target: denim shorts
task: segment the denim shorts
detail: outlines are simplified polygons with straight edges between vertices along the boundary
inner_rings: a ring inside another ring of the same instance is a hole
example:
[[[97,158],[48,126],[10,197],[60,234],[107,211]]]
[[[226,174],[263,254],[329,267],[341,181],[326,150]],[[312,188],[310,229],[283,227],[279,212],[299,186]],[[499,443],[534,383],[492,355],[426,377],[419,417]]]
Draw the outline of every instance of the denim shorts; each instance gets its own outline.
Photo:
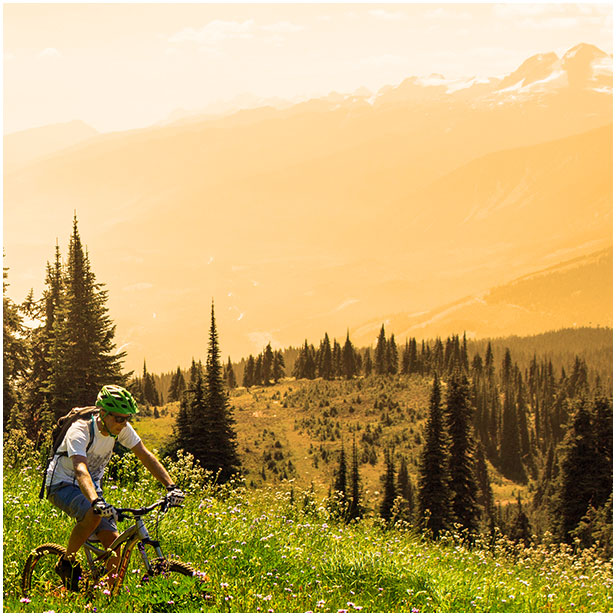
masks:
[[[47,488],[47,497],[50,502],[73,518],[80,522],[91,507],[91,503],[82,492],[79,486],[64,482],[60,482]],[[107,530],[117,532],[117,526],[115,520],[111,518],[102,517],[97,530]],[[102,490],[97,490],[98,496],[103,497]]]

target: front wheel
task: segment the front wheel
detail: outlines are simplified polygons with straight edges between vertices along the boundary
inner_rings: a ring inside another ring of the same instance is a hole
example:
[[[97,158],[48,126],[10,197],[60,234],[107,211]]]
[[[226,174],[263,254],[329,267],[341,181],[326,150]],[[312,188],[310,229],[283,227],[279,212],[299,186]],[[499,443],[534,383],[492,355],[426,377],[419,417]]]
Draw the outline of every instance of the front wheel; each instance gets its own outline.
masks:
[[[151,563],[151,573],[144,576],[141,581],[145,596],[143,597],[147,604],[142,606],[142,611],[167,612],[195,612],[206,603],[211,603],[213,598],[209,590],[209,580],[206,575],[187,564],[177,560],[160,558],[156,558]]]
[[[24,566],[21,582],[21,586],[24,597],[30,597],[36,594],[51,596],[62,596],[66,591],[63,581],[55,570],[55,567],[58,562],[59,558],[65,554],[65,548],[57,544],[49,543],[38,546],[29,555]]]

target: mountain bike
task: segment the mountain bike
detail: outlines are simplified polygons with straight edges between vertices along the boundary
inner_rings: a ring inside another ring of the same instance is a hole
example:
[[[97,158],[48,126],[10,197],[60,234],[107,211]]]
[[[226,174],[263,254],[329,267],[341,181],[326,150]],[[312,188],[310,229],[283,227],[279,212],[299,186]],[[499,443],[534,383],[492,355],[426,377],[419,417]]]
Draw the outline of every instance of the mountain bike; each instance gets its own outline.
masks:
[[[82,566],[82,574],[79,585],[80,591],[89,594],[97,588],[105,587],[105,593],[113,596],[118,593],[128,571],[132,553],[136,546],[144,568],[133,568],[130,573],[139,575],[138,585],[150,585],[160,583],[165,585],[165,596],[173,595],[188,600],[198,600],[202,603],[209,602],[212,598],[208,593],[207,575],[197,571],[191,566],[178,560],[166,558],[157,539],[151,539],[143,518],[157,508],[163,516],[168,510],[167,498],[164,498],[148,506],[140,508],[116,508],[118,521],[131,520],[135,523],[120,534],[108,549],[104,549],[100,543],[90,538],[83,546],[88,566]],[[21,582],[23,597],[29,597],[36,594],[60,596],[67,591],[62,580],[54,569],[59,557],[65,554],[65,548],[55,543],[46,543],[35,548],[28,557],[23,570]],[[114,551],[120,555],[117,571],[111,575],[107,574],[106,564]],[[156,523],[157,530],[160,515]]]

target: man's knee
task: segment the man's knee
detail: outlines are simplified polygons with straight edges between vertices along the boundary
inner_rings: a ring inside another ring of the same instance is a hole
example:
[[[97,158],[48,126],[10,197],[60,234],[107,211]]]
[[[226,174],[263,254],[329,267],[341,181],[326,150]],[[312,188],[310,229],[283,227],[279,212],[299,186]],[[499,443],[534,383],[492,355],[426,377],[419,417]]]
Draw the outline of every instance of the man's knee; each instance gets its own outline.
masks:
[[[92,510],[88,510],[82,520],[78,522],[78,525],[85,529],[88,529],[91,533],[99,526],[102,519],[100,515],[96,515]]]

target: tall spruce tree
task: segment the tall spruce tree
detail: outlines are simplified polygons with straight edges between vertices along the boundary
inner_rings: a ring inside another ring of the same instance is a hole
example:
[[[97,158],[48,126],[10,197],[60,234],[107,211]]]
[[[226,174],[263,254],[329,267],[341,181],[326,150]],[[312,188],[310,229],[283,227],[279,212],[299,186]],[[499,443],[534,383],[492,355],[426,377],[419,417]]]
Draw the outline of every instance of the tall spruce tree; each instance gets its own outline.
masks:
[[[237,387],[237,382],[231,361],[230,356],[228,356],[228,360],[224,375],[225,383],[229,389],[233,389]]]
[[[250,387],[255,384],[254,380],[255,361],[253,356],[250,354],[244,368],[243,381],[242,383],[244,387]]]
[[[384,375],[388,373],[389,365],[388,349],[389,345],[386,338],[384,325],[382,325],[377,341],[377,345],[375,350],[373,368],[377,375]]]
[[[562,541],[571,542],[573,532],[582,519],[597,492],[597,477],[595,473],[595,467],[597,460],[597,453],[592,426],[588,400],[584,398],[577,401],[577,409],[563,444],[562,449],[560,473],[555,506],[555,528],[557,532],[557,537]]]
[[[411,523],[415,517],[415,490],[410,476],[408,470],[406,460],[402,457],[397,477],[397,493],[402,499],[402,507],[400,513],[401,518]]]
[[[385,466],[386,464],[385,474],[382,479],[383,487],[383,496],[380,507],[380,516],[387,521],[392,520],[394,503],[397,495],[395,479],[395,469],[394,465],[393,454],[390,450],[385,450]]]
[[[453,520],[469,531],[476,531],[478,527],[478,517],[477,486],[475,477],[474,446],[472,435],[472,420],[473,412],[470,401],[470,390],[467,375],[455,369],[449,380],[447,393],[445,418],[450,442],[449,453],[449,466],[452,515]]]
[[[281,350],[277,350],[274,355],[273,378],[275,383],[281,380],[285,375],[285,367],[284,356]]]
[[[363,363],[364,376],[370,376],[373,371],[373,364],[371,356],[370,348],[366,348],[364,352]]]
[[[262,377],[264,385],[269,385],[273,375],[274,355],[272,350],[271,343],[268,343],[263,353],[262,368]]]
[[[206,459],[199,460],[206,468],[215,472],[220,471],[219,480],[223,483],[240,470],[240,462],[237,452],[236,436],[232,411],[224,385],[220,360],[220,353],[214,311],[214,304],[212,303],[208,354],[206,364],[206,388],[204,418],[207,418],[206,426],[210,431],[209,438],[211,445]]]
[[[334,369],[332,355],[332,351],[328,335],[326,332],[323,340],[322,340],[319,351],[319,376],[326,380],[330,380],[334,378]]]
[[[106,305],[108,294],[102,284],[96,283],[88,255],[82,244],[75,215],[66,266],[63,271],[61,294],[58,309],[54,316],[54,332],[50,356],[51,363],[50,384],[51,405],[56,418],[64,414],[72,407],[92,404],[102,385],[110,383],[122,384],[125,380],[121,370],[125,352],[116,352],[114,343],[115,327],[110,319]]]
[[[450,512],[450,500],[446,434],[444,429],[441,405],[441,390],[439,377],[435,372],[430,400],[429,415],[424,434],[424,446],[421,452],[417,498],[418,502],[418,520],[420,525],[430,531],[434,537],[449,526]]]
[[[352,379],[357,374],[356,363],[356,355],[355,350],[349,336],[349,331],[347,330],[346,340],[342,350],[342,355],[343,375],[345,379]]]

